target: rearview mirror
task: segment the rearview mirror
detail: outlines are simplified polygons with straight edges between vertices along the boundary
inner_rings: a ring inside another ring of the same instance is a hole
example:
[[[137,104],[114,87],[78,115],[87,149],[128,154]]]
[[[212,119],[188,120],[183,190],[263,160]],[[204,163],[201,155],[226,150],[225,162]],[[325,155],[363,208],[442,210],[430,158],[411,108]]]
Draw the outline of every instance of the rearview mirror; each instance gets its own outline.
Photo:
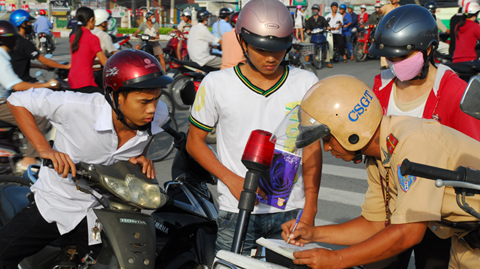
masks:
[[[196,91],[194,83],[192,81],[188,81],[184,83],[180,90],[180,94],[182,101],[185,105],[193,105],[194,101],[195,101]]]
[[[331,17],[327,18],[327,22],[330,22],[331,18],[329,18]]]
[[[50,59],[51,59],[53,55],[51,54],[45,54],[45,56],[43,57]]]
[[[460,107],[463,112],[475,118],[480,120],[480,76],[476,75],[471,78],[468,84],[464,94],[460,103]]]
[[[35,73],[35,77],[38,77],[42,75],[42,71],[38,71]]]

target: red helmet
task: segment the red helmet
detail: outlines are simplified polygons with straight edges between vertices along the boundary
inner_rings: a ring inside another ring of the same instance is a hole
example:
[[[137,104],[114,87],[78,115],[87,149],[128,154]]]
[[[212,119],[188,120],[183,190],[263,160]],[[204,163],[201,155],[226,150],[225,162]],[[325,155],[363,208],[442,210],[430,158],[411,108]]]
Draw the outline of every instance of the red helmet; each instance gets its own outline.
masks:
[[[45,9],[41,9],[39,12],[40,15],[46,15],[46,13]]]
[[[238,17],[240,12],[236,12],[231,15],[229,20],[231,25],[234,26],[235,26],[236,22],[237,24]]]
[[[144,131],[150,128],[151,123],[135,128],[131,127],[125,120],[124,116],[118,105],[118,92],[133,91],[143,89],[151,89],[165,86],[174,80],[170,77],[165,75],[157,59],[145,52],[138,50],[122,50],[110,57],[105,64],[103,74],[103,80],[105,92],[105,98],[112,108],[121,122],[131,129]],[[110,95],[113,91],[113,96]]]
[[[173,81],[171,77],[164,75],[164,72],[158,60],[148,53],[138,50],[122,50],[110,57],[106,63],[104,69],[103,74],[104,90],[110,89],[109,88],[115,92],[127,89],[144,89],[155,88],[165,86]]]

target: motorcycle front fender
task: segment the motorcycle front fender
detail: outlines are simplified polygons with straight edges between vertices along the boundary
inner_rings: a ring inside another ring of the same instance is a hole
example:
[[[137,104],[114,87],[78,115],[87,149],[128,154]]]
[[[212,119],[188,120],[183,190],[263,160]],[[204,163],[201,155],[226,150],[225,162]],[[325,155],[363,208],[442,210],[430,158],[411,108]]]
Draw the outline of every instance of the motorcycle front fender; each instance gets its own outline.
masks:
[[[155,230],[153,218],[152,216],[137,212],[130,212],[106,209],[96,209],[94,211],[104,231],[106,238],[102,238],[103,241],[108,241],[108,244],[117,260],[120,268],[129,269],[145,268],[147,269],[155,267]],[[102,258],[108,261],[108,257],[103,257],[99,255],[98,260],[101,264]]]

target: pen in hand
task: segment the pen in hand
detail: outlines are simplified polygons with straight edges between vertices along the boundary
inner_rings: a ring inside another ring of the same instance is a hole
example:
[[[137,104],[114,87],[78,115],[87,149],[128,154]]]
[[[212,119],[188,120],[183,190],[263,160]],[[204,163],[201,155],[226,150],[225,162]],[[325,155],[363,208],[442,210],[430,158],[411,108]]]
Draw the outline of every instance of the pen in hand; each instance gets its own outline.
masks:
[[[292,234],[295,230],[301,218],[303,211],[303,209],[299,211],[296,218],[296,222],[292,230],[290,236],[289,234],[289,238],[287,240],[287,244],[288,244],[291,238]]]

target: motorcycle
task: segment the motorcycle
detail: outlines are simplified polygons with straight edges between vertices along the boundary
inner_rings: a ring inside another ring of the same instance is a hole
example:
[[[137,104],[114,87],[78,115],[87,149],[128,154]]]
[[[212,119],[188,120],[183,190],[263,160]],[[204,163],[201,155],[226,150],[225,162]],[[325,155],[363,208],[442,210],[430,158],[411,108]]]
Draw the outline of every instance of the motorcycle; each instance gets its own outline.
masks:
[[[112,39],[112,41],[117,49],[123,50],[128,49],[132,49],[133,47],[131,43],[128,41],[130,41],[130,37],[129,35],[125,35],[117,37],[112,35],[110,35]]]
[[[38,44],[39,50],[41,54],[52,54],[55,49],[55,45],[53,44],[53,40],[49,37],[47,33],[41,32],[42,33],[38,33],[37,38],[38,36]]]
[[[295,67],[306,70],[312,72],[316,75],[316,69],[307,59],[309,56],[310,58],[314,51],[314,44],[304,43],[294,43],[292,44],[292,48],[290,51],[287,56],[288,57],[288,61],[290,66]]]
[[[177,132],[165,124],[162,128],[175,139],[175,146],[179,149],[172,165],[172,181],[165,182],[163,191],[156,181],[149,180],[141,171],[141,167],[126,161],[122,161],[108,166],[80,162],[76,165],[77,171],[76,182],[83,181],[99,193],[105,195],[101,198],[97,197],[105,208],[94,210],[102,238],[102,249],[96,261],[84,256],[81,265],[76,262],[74,242],[56,241],[40,252],[23,260],[20,264],[21,268],[154,268],[208,268],[213,262],[217,227],[216,222],[218,211],[206,184],[216,184],[216,179],[189,156],[186,150],[186,134]],[[28,204],[28,200],[25,196],[29,191],[29,186],[36,180],[34,171],[30,169],[24,174],[24,178],[0,175],[0,227],[10,220],[22,208]],[[141,209],[155,210],[151,215],[140,213]]]
[[[182,34],[179,30],[174,30],[169,34],[171,38],[163,49],[164,57],[165,61],[168,62],[173,58],[177,58],[178,59],[176,51],[178,46],[180,45],[181,46],[180,53],[181,58],[179,60],[187,61],[189,60],[188,56],[187,45],[186,41],[188,38],[188,32],[183,32]],[[169,69],[170,65],[167,65],[167,69]]]
[[[359,35],[358,33],[357,43],[354,48],[354,57],[357,62],[365,61],[368,57],[370,59],[374,59],[377,57],[376,56],[369,54],[369,49],[373,40],[374,35],[376,27],[376,25],[366,25],[362,28],[358,28],[360,29]]]
[[[194,84],[197,90],[202,80],[209,72],[219,70],[217,69],[206,66],[200,66],[196,63],[192,61],[185,61],[179,60],[175,58],[170,58],[168,65],[170,69],[174,74],[173,76],[174,80],[165,90],[165,92],[171,95],[175,104],[175,107],[180,110],[187,110],[191,107],[183,103],[180,95],[180,91],[183,87],[186,81],[193,81]]]
[[[333,44],[333,36],[331,32],[325,28],[318,27],[311,31],[311,43],[313,43],[315,48],[314,49],[312,60],[313,65],[318,69],[322,68],[324,64],[327,57],[327,53],[331,54],[331,50],[329,50],[330,44]]]

